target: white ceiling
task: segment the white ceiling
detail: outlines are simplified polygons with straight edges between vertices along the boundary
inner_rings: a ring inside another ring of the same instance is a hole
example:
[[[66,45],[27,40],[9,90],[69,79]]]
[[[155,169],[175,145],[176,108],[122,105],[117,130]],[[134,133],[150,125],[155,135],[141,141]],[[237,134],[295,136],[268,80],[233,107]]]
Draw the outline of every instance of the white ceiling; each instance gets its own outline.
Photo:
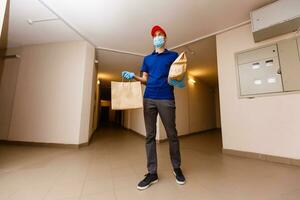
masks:
[[[8,46],[11,47],[34,44],[76,40],[85,39],[92,43],[96,47],[121,51],[132,52],[143,55],[151,52],[153,48],[150,34],[150,30],[153,25],[158,24],[162,26],[166,29],[168,36],[168,48],[174,47],[249,20],[249,12],[268,3],[275,1],[272,0],[160,0],[45,0],[11,0],[10,11],[8,41]],[[213,37],[187,45],[195,53],[189,55],[189,67],[192,74],[200,78],[211,85],[216,85],[217,81],[216,52],[215,54],[215,38]],[[125,69],[138,72],[142,61],[142,57],[110,51],[98,49],[96,54],[99,61],[100,70],[102,79],[117,79],[121,71]],[[60,18],[60,20],[38,23],[31,25],[27,24],[27,19],[35,20]],[[187,49],[181,47],[181,48],[174,49],[180,52]]]
[[[48,22],[38,23],[31,25],[30,26],[27,22],[28,19],[34,20],[58,18],[37,0],[10,0],[9,22],[8,39],[8,47],[15,47],[27,45],[46,43],[66,41],[77,40],[81,40],[81,37],[80,37],[60,20]]]
[[[141,53],[145,54],[152,50],[150,31],[151,27],[156,24],[162,25],[166,29],[168,36],[168,44],[170,48],[194,39],[240,23],[248,20],[250,11],[272,1],[273,0],[189,0],[111,0],[107,1],[101,0],[41,0],[48,6],[83,35],[98,47]]]

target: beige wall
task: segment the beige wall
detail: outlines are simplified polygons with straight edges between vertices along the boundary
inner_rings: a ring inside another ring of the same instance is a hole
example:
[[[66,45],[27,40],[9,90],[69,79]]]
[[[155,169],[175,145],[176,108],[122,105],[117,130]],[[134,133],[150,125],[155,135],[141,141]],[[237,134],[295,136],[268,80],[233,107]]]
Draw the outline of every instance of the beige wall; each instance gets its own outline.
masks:
[[[82,83],[83,87],[82,94],[82,99],[80,129],[80,136],[79,143],[83,143],[88,141],[93,131],[92,123],[93,121],[93,113],[94,97],[95,93],[94,92],[96,80],[95,77],[96,77],[95,62],[94,64],[95,58],[95,48],[90,44],[86,42],[84,44],[84,53],[83,51],[84,59],[83,70],[84,78]]]
[[[192,133],[201,131],[215,128],[216,127],[215,116],[215,109],[214,92],[213,88],[211,88],[200,82],[199,80],[195,79],[197,82],[194,84],[188,84],[189,88],[189,116],[190,132]]]
[[[4,0],[0,0],[0,83],[1,85],[1,80],[4,67],[4,60],[3,56],[5,55],[5,51],[7,44],[8,29],[9,13],[9,1]]]
[[[11,119],[7,119],[10,123],[9,132],[1,132],[2,139],[22,141],[53,143],[76,144],[86,142],[90,132],[90,111],[92,91],[92,83],[94,60],[94,48],[90,46],[87,42],[79,41],[73,42],[39,45],[22,47],[21,52],[21,57],[19,65],[14,66],[16,73],[11,72],[7,73],[7,84],[15,82],[15,90],[11,112]],[[4,67],[7,71],[16,63],[11,63]],[[11,99],[13,85],[10,92],[6,97]],[[10,115],[6,114],[7,118]]]
[[[2,78],[4,67],[5,63],[4,65],[5,60],[3,56],[6,54],[5,51],[6,50],[1,50],[0,48],[0,85],[1,87]]]
[[[216,128],[221,128],[221,124],[220,113],[220,106],[219,93],[219,89],[217,86],[214,91],[215,104],[216,122]]]
[[[219,81],[221,112],[223,147],[229,149],[286,157],[296,159],[300,159],[300,125],[299,121],[300,111],[300,94],[280,95],[250,99],[239,99],[238,97],[234,53],[251,48],[256,47],[294,36],[295,34],[289,34],[259,43],[254,44],[250,25],[246,25],[224,33],[217,36],[218,71]]]
[[[4,20],[5,12],[6,8],[7,0],[0,0],[0,36],[1,38],[2,29]]]
[[[92,132],[93,132],[97,129],[98,125],[99,110],[100,104],[99,97],[100,99],[99,86],[97,83],[97,76],[98,66],[99,65],[95,64],[95,73],[93,83],[94,81],[94,85],[93,92],[94,90],[93,110],[91,113],[92,114],[93,122]]]
[[[116,111],[111,109],[111,107],[109,107],[109,122],[115,122]]]
[[[13,59],[9,59],[3,60],[3,71],[1,79],[0,88],[0,111],[1,109],[0,116],[0,139],[6,139],[8,138],[9,130],[11,119],[14,100],[18,74],[19,72],[20,59],[15,58]],[[21,54],[22,50],[21,48],[16,48],[12,49],[8,49],[6,53],[10,55],[13,54]]]
[[[146,134],[145,126],[144,124],[143,109],[137,109],[133,110],[130,110],[130,129],[134,130],[136,132],[140,133],[140,134],[145,136]]]
[[[184,89],[175,88],[176,115],[176,127],[179,135],[186,135],[192,133],[206,130],[211,129],[216,127],[215,116],[215,106],[214,91],[208,87],[199,80],[195,79],[198,81],[195,84],[187,83]],[[133,130],[145,136],[146,135],[144,123],[143,111],[144,110],[140,109],[135,110],[125,111],[125,127]],[[166,133],[163,125],[160,118],[158,116],[157,127],[157,139],[166,139]]]

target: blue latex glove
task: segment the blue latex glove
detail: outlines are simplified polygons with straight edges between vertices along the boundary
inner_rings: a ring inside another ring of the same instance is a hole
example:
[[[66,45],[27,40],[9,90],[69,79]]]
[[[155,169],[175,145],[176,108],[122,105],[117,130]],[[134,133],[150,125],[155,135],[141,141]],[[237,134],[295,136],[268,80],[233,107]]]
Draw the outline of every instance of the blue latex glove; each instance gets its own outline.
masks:
[[[133,72],[123,71],[122,73],[122,77],[128,80],[133,79],[135,74]]]
[[[171,80],[171,79],[167,82],[171,85],[179,88],[184,88],[185,86],[185,84],[184,79],[180,81],[176,80]]]

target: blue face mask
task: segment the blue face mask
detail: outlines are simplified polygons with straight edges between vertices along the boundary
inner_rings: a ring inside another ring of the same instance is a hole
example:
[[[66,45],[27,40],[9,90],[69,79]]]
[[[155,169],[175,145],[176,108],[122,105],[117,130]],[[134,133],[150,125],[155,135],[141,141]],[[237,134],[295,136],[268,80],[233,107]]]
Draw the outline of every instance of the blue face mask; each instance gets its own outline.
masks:
[[[165,41],[164,37],[162,36],[156,36],[155,38],[154,36],[153,43],[155,47],[156,48],[160,48],[164,45]]]

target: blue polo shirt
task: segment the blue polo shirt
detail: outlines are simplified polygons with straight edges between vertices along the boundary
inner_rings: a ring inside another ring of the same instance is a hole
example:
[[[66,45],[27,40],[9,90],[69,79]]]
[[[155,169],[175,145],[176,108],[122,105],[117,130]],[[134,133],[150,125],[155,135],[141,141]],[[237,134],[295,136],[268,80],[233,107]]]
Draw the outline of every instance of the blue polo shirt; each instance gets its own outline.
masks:
[[[146,89],[144,94],[144,98],[158,99],[162,99],[173,100],[174,98],[174,90],[173,86],[169,85],[168,82],[168,78],[169,70],[171,65],[175,60],[178,56],[178,53],[176,52],[165,49],[165,51],[161,53],[154,52],[149,55],[145,56],[144,59],[143,64],[140,71],[148,73],[148,79],[146,85]]]

